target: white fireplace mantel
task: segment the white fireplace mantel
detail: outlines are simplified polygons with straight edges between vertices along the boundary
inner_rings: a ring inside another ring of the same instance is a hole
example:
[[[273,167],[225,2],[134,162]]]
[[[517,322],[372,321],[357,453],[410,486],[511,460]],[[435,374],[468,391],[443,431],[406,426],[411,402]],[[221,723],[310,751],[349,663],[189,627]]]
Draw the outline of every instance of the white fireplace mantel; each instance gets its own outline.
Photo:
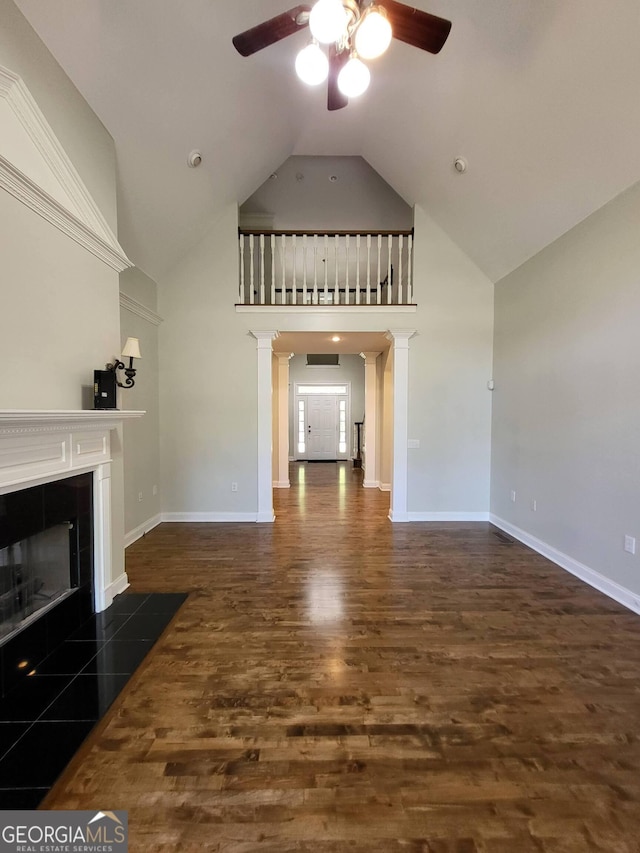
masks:
[[[127,420],[143,416],[145,411],[97,410],[0,410],[0,495],[85,472],[93,471],[94,487],[94,586],[95,608],[98,613],[111,603],[112,595],[109,591],[111,576],[112,555],[111,480],[111,431]]]
[[[79,428],[88,429],[110,429],[119,425],[122,421],[143,416],[145,411],[115,410],[0,410],[0,434],[9,434],[64,430]]]

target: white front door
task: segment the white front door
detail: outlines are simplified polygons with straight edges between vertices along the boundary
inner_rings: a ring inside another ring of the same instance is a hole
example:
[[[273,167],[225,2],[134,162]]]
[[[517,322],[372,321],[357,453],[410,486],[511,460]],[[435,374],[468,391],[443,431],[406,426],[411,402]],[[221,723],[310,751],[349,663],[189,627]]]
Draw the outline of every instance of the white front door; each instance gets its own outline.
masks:
[[[343,459],[347,458],[349,449],[347,437],[348,411],[348,393],[335,394],[326,392],[334,388],[325,385],[323,390],[313,394],[311,388],[306,386],[302,389],[308,393],[301,394],[299,390],[296,396],[297,424],[297,459],[321,461]],[[348,388],[344,386],[336,390],[348,392]]]
[[[332,460],[337,459],[338,426],[337,413],[337,400],[335,396],[318,395],[308,397],[308,420],[307,437],[308,441],[307,458],[311,460]]]

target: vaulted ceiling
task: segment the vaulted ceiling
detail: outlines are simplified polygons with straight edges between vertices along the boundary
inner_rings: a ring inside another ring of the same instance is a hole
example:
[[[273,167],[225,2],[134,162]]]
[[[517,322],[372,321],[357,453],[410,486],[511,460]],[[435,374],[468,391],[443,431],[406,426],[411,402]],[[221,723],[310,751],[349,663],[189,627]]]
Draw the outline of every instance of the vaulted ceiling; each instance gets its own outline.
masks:
[[[296,77],[292,65],[309,32],[299,33],[246,59],[232,48],[231,36],[287,9],[291,0],[186,0],[16,0],[17,4],[115,139],[118,166],[120,241],[133,261],[157,278],[190,247],[229,203],[242,203],[290,154],[362,155],[409,204],[421,204],[491,279],[496,281],[640,178],[640,4],[635,0],[413,0],[413,5],[453,21],[452,32],[442,52],[436,57],[395,41],[386,55],[372,63],[372,85],[366,94],[340,112],[327,113],[325,91],[307,89]],[[187,168],[187,154],[200,148],[204,161],[198,169]],[[469,163],[465,175],[456,173],[452,161],[461,155]]]

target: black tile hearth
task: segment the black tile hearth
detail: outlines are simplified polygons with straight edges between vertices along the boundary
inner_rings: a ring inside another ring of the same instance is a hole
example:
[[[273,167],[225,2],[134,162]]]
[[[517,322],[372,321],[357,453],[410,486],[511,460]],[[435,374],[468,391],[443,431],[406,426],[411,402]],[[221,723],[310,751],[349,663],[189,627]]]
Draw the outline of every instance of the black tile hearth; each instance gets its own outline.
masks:
[[[25,809],[37,807],[89,732],[115,700],[135,670],[144,659],[186,598],[186,594],[124,594],[116,598],[110,608],[100,614],[90,616],[78,630],[56,648],[0,700],[0,809]]]
[[[130,674],[114,674],[106,673],[86,674],[80,673],[42,714],[41,720],[76,721],[96,721],[102,718],[129,679]]]
[[[65,767],[86,736],[94,726],[94,720],[81,722],[35,722],[0,762],[0,789],[17,788],[40,788],[52,785]]]

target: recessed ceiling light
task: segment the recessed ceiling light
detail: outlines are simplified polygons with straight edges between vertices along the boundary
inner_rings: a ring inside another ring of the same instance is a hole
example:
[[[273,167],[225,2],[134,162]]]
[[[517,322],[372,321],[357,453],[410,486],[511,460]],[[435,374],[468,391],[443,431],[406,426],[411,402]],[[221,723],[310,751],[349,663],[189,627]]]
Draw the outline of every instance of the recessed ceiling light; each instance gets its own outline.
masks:
[[[202,160],[202,156],[201,152],[197,150],[194,150],[189,153],[187,160],[188,166],[191,168],[197,168],[201,164]]]
[[[332,342],[338,342],[342,339],[339,336],[335,335],[331,338]]]
[[[460,157],[455,159],[454,163],[454,167],[457,172],[461,174],[465,172],[467,168],[467,161],[463,158]]]
[[[278,174],[274,172],[269,176],[269,180],[275,180],[278,178]]]
[[[338,180],[338,176],[334,175],[331,175],[329,178],[330,182],[337,182]]]

